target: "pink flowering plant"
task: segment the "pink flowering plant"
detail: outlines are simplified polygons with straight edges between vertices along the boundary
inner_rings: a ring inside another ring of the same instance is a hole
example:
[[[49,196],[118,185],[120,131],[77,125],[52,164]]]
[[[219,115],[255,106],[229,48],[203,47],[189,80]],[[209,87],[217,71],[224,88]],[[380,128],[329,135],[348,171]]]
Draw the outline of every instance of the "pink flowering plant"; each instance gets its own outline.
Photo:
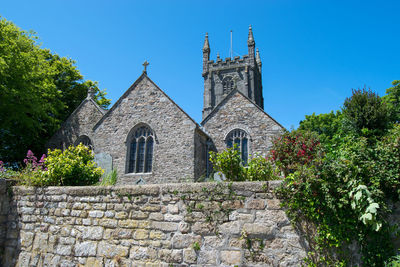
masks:
[[[274,140],[272,148],[270,152],[272,161],[276,164],[283,173],[285,177],[294,171],[299,169],[298,166],[308,166],[322,163],[323,151],[318,137],[315,133],[307,131],[295,130],[290,132],[286,132]]]
[[[46,173],[47,169],[45,165],[46,157],[44,153],[38,162],[37,158],[31,150],[28,150],[27,154],[24,160],[25,167],[20,171],[16,177],[19,183],[25,185],[42,186],[46,185]]]
[[[78,146],[69,146],[66,150],[62,151],[58,149],[48,150],[48,156],[43,154],[39,161],[32,151],[28,150],[27,156],[24,160],[25,168],[18,174],[18,180],[20,184],[32,186],[58,186],[91,185],[97,183],[104,171],[93,161],[94,157],[90,149],[80,143]]]

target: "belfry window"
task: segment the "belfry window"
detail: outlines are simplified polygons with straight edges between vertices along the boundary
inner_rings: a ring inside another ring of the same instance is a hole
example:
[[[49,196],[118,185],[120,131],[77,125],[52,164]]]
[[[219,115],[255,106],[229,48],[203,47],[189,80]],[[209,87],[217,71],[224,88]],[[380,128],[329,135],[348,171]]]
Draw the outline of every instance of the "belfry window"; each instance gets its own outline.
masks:
[[[227,94],[233,90],[234,88],[234,81],[231,76],[228,76],[224,78],[222,82],[223,86],[223,94]]]
[[[243,165],[247,165],[248,157],[248,136],[246,132],[240,129],[233,129],[227,136],[225,141],[228,148],[232,148],[233,147],[238,150],[241,154],[241,158],[243,163]]]
[[[76,146],[80,144],[82,144],[92,150],[94,149],[93,145],[89,137],[85,135],[82,135],[76,140],[75,145]]]
[[[154,138],[153,131],[147,126],[141,126],[135,130],[131,136],[128,143],[128,173],[148,173],[152,171],[153,151]]]

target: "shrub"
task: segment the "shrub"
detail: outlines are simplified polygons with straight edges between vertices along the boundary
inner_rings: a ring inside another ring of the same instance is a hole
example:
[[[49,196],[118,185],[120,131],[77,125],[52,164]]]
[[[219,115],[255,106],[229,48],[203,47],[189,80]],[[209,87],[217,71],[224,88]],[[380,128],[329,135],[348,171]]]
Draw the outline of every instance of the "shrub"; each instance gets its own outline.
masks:
[[[245,176],[240,153],[237,149],[233,148],[229,148],[219,153],[210,152],[210,160],[213,165],[214,171],[221,172],[225,175],[228,180],[233,181],[241,181],[245,180]]]
[[[23,169],[18,172],[14,172],[14,177],[11,177],[18,181],[18,183],[25,185],[34,185],[32,186],[40,185],[44,185],[43,182],[45,179],[45,172],[48,170],[45,166],[46,155],[44,153],[38,162],[34,154],[31,150],[28,150],[26,157],[23,161],[25,165]]]
[[[222,172],[226,176],[227,180],[232,181],[260,181],[275,180],[281,178],[276,175],[276,169],[272,162],[267,158],[258,155],[250,159],[246,167],[242,165],[242,161],[240,153],[237,149],[233,148],[229,148],[219,153],[210,152],[210,159],[213,165],[215,171]]]
[[[400,125],[391,130],[384,138],[371,143],[368,138],[348,134],[335,148],[323,157],[317,155],[309,162],[303,162],[302,158],[298,158],[295,150],[287,150],[291,153],[285,157],[298,164],[286,164],[291,167],[289,173],[285,178],[278,192],[283,199],[282,203],[287,210],[289,216],[301,230],[306,231],[310,246],[313,250],[309,261],[318,266],[323,265],[336,266],[349,263],[352,252],[347,249],[355,241],[362,255],[363,266],[382,266],[387,258],[393,255],[391,236],[395,229],[389,226],[387,218],[389,213],[388,201],[397,201],[399,197],[400,181]],[[308,228],[314,230],[307,233]],[[282,147],[286,148],[285,141]],[[279,156],[274,159],[280,160]]]
[[[358,134],[362,134],[362,131],[364,128],[369,130],[369,135],[382,135],[387,128],[390,120],[390,114],[389,110],[387,106],[377,94],[368,89],[369,90],[363,89],[352,90],[352,96],[346,99],[343,105],[343,114],[346,120],[348,121],[351,128],[353,130]]]
[[[45,162],[48,169],[46,172],[44,180],[44,185],[62,185],[67,186],[88,185],[92,185],[98,182],[101,176],[104,171],[93,161],[94,157],[89,148],[81,144],[77,146],[71,146],[63,152],[58,149],[48,151],[48,156]]]
[[[322,151],[322,147],[316,133],[308,131],[295,130],[291,132],[286,132],[281,136],[274,140],[272,149],[270,150],[272,159],[284,174],[286,176],[298,169],[299,166],[314,164],[320,163],[323,154]]]
[[[253,157],[249,160],[248,165],[244,169],[245,180],[250,181],[265,181],[281,179],[277,174],[278,173],[275,166],[273,164],[268,158],[264,157],[257,155],[259,156]]]

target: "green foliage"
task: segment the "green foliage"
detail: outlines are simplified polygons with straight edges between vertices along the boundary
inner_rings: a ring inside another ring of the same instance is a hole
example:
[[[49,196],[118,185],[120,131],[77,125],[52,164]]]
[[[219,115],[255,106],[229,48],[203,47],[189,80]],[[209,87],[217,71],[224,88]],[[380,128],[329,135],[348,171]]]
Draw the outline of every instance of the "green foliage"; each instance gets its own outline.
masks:
[[[368,135],[382,135],[387,128],[390,120],[390,115],[388,107],[386,105],[378,95],[369,89],[367,91],[365,88],[363,89],[352,90],[352,96],[346,99],[343,105],[343,113],[344,117],[348,123],[351,130],[352,130],[358,134],[362,134],[364,129],[368,129]]]
[[[394,256],[387,261],[384,266],[387,267],[400,267],[400,255],[395,255],[397,256]]]
[[[57,149],[48,151],[48,156],[45,162],[48,169],[46,173],[46,180],[44,181],[44,185],[62,185],[67,186],[88,185],[92,185],[98,182],[103,172],[102,168],[97,167],[97,164],[93,161],[94,157],[89,148],[81,144],[77,146],[71,146],[62,152],[61,150]]]
[[[335,142],[333,139],[339,137],[339,139],[342,132],[343,114],[339,111],[333,112],[332,110],[330,113],[324,114],[315,115],[315,112],[311,115],[306,115],[304,120],[300,122],[298,130],[309,131],[317,133],[319,139],[322,143],[326,145],[330,145]]]
[[[199,251],[201,248],[199,243],[198,242],[194,242],[192,245],[192,247],[195,251]]]
[[[210,160],[213,165],[215,171],[223,173],[228,181],[261,181],[276,180],[281,178],[276,174],[276,168],[269,159],[258,155],[254,157],[251,157],[247,165],[243,167],[240,153],[237,149],[233,148],[229,148],[219,153],[210,152]]]
[[[234,148],[228,148],[220,153],[210,152],[210,160],[214,167],[214,171],[221,172],[225,175],[228,180],[233,181],[245,181],[245,176],[240,153],[241,152]]]
[[[264,157],[260,156],[255,156],[257,157],[252,157],[249,161],[247,167],[244,168],[244,172],[245,180],[250,181],[264,181],[275,180],[282,179],[276,174],[278,173],[275,166],[273,165],[271,161]]]
[[[386,95],[382,97],[384,102],[386,103],[390,112],[392,122],[399,123],[400,121],[400,80],[396,80],[392,82],[393,87],[387,89],[386,91]]]
[[[368,138],[354,135],[346,135],[339,143],[335,144],[335,148],[325,154],[315,153],[307,164],[277,164],[285,174],[285,178],[278,192],[284,200],[283,204],[291,218],[300,230],[306,233],[313,251],[309,255],[308,261],[310,265],[322,265],[339,266],[349,264],[352,252],[347,248],[355,241],[363,257],[363,265],[368,266],[382,266],[385,260],[393,254],[391,239],[392,230],[386,221],[390,212],[387,202],[391,200],[396,202],[399,197],[400,179],[400,125],[397,126],[376,142],[369,142]],[[288,150],[285,135],[274,144],[275,151],[289,151],[286,160],[291,154],[294,162],[302,163],[301,159],[296,158],[296,150]],[[302,133],[302,143],[310,144],[315,143],[312,135]],[[295,130],[292,136],[298,136]],[[274,157],[278,162],[281,157]]]
[[[102,178],[101,182],[98,183],[99,186],[111,186],[116,184],[118,177],[117,171],[114,169]]]
[[[75,61],[53,54],[47,49],[40,48],[35,33],[23,31],[11,22],[0,17],[0,142],[0,158],[6,162],[21,162],[28,147],[37,152],[43,152],[45,143],[59,127],[61,122],[65,120],[86,96],[88,88],[93,85],[97,93],[97,102],[104,107],[108,106],[109,100],[105,98],[105,92],[98,89],[97,84],[90,81],[84,81],[82,76],[74,65]]]
[[[286,132],[274,140],[271,152],[272,158],[276,164],[284,174],[286,176],[298,169],[299,166],[307,166],[319,163],[322,156],[322,148],[317,134],[309,131],[295,130],[291,132]]]

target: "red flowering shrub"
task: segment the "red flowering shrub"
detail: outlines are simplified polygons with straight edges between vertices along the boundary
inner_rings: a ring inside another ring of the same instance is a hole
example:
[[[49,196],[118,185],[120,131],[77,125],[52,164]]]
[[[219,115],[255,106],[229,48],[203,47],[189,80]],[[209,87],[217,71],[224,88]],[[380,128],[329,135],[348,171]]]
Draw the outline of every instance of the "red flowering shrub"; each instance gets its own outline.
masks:
[[[281,136],[274,140],[272,149],[270,151],[272,159],[275,163],[281,170],[285,176],[294,171],[298,166],[309,165],[315,164],[317,160],[319,162],[322,157],[322,147],[316,133],[306,131],[294,130],[291,132],[286,132]]]

